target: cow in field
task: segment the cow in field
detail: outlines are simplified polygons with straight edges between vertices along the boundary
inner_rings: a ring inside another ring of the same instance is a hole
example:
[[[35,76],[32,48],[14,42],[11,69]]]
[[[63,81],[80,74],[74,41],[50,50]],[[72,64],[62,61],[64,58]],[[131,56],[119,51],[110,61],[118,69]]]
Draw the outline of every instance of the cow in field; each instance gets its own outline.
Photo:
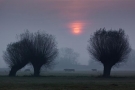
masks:
[[[25,69],[25,72],[30,72],[30,69]]]
[[[92,71],[97,71],[97,69],[92,69]]]
[[[64,71],[69,72],[75,72],[75,69],[64,69]]]

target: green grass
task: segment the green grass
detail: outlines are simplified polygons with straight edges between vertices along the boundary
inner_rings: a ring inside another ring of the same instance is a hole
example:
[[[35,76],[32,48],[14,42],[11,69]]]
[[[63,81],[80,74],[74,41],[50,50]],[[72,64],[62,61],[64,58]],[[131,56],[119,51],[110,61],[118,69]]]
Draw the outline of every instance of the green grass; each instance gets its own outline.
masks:
[[[101,78],[85,76],[55,76],[37,77],[13,77],[1,76],[0,79],[0,90],[135,90],[135,78],[130,77],[126,77],[119,78],[121,77],[105,78]]]

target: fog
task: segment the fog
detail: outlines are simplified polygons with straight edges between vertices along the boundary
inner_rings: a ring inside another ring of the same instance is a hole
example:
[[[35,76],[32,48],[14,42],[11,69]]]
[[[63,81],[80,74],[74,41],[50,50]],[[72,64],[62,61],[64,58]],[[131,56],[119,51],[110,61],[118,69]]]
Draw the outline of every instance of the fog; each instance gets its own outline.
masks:
[[[44,31],[55,36],[58,43],[58,48],[68,47],[74,49],[74,51],[80,54],[80,56],[77,61],[83,65],[88,65],[89,60],[92,60],[89,55],[87,49],[88,40],[94,31],[95,32],[98,28],[114,29],[118,30],[119,28],[123,28],[129,37],[130,42],[132,49],[135,49],[135,40],[134,42],[135,35],[134,37],[135,31],[135,4],[134,6],[135,1],[133,0],[0,0],[0,68],[4,68],[8,67],[5,63],[2,57],[3,53],[6,49],[7,44],[8,44],[17,40],[16,35],[22,33],[27,29],[31,32],[35,32],[39,30]],[[80,26],[78,27],[81,31],[81,34],[75,34],[72,32],[74,28],[73,29],[72,25],[76,24]],[[131,63],[129,62],[127,66],[128,67],[135,62]],[[125,63],[120,67],[126,67]],[[100,67],[100,64],[96,64],[97,67]],[[134,56],[130,56],[130,58],[131,58]],[[132,60],[130,59],[129,60],[132,62]]]

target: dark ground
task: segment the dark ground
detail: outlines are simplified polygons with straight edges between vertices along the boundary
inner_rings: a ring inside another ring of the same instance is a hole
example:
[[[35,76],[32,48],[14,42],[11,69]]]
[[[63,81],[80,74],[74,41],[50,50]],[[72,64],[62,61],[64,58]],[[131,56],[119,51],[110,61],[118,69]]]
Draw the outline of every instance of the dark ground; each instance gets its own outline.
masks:
[[[0,90],[135,90],[135,77],[124,77],[102,78],[97,77],[79,76],[56,76],[38,77],[13,77],[1,76],[0,79]]]

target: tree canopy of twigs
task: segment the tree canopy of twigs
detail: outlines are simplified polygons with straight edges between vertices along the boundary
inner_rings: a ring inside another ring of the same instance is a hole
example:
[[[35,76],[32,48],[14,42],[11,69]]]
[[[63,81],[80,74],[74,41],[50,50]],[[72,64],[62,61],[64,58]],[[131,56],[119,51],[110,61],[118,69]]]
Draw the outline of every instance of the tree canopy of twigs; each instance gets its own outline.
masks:
[[[101,62],[103,64],[104,68],[103,75],[104,77],[108,77],[110,76],[111,68],[116,65],[117,65],[121,62],[125,61],[128,55],[131,50],[128,39],[128,37],[125,33],[123,29],[115,30],[107,30],[104,28],[102,29],[100,29],[95,32],[94,35],[91,36],[88,42],[89,43],[88,46],[88,51],[91,56],[93,56],[94,59]]]
[[[31,33],[27,30],[26,32],[19,35],[18,38],[19,36],[19,41],[15,43],[11,44],[9,44],[7,49],[5,53],[4,54],[4,59],[12,68],[15,64],[15,66],[20,66],[20,68],[21,68],[27,64],[28,63],[30,62],[32,65],[34,69],[34,76],[39,76],[41,67],[44,65],[47,67],[52,66],[50,65],[54,62],[53,61],[56,57],[58,53],[57,44],[57,43],[54,36],[51,35],[44,32],[40,32],[40,31],[33,33]],[[21,67],[22,63],[27,62],[27,63]],[[14,75],[16,74],[12,75],[12,76],[16,76]],[[18,48],[17,46],[18,44]],[[21,51],[18,51],[19,50]],[[13,53],[10,53],[11,52]],[[16,67],[15,68],[16,70]]]
[[[11,69],[10,74],[9,72],[9,76],[15,76],[16,72],[20,69],[24,67],[28,62],[29,64],[30,55],[30,51],[29,53],[28,48],[26,48],[27,41],[25,40],[21,40],[23,41],[20,41],[8,44],[6,51],[4,53],[3,57],[5,61],[9,66]]]

